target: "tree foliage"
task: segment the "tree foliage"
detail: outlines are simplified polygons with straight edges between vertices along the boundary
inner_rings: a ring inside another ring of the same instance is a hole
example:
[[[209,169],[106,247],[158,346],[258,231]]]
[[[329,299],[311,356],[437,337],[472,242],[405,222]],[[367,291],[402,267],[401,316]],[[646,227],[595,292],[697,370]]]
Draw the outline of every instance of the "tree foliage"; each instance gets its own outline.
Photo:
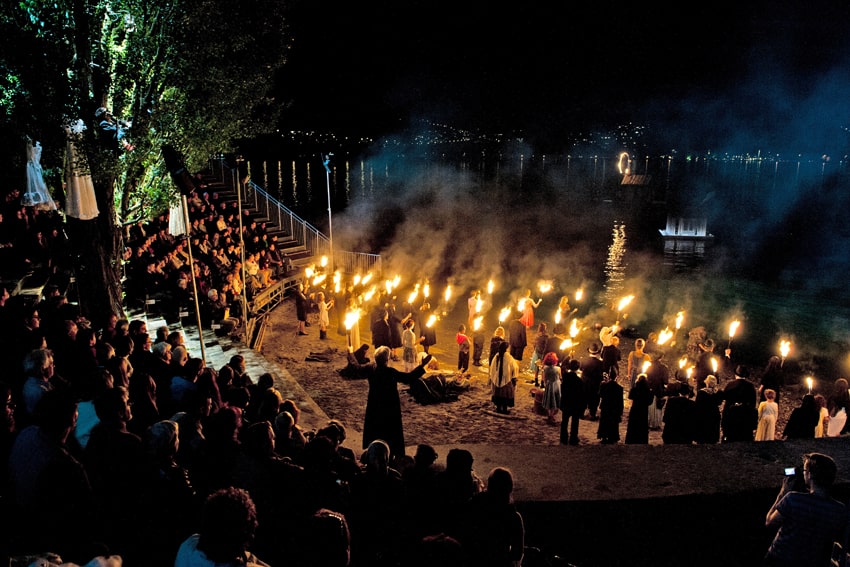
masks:
[[[161,156],[162,144],[170,144],[183,154],[189,170],[202,169],[215,154],[233,150],[235,140],[271,131],[283,106],[271,93],[277,71],[284,65],[289,42],[285,21],[286,2],[229,0],[0,0],[0,140],[5,186],[21,186],[25,178],[24,135],[40,141],[45,149],[41,161],[57,202],[62,203],[62,163],[65,145],[62,123],[80,117],[88,124],[86,149],[101,213],[97,223],[100,238],[113,273],[120,262],[120,233],[117,228],[140,217],[161,211],[178,196]],[[93,111],[102,105],[112,110],[112,115],[131,123],[127,139],[133,150],[115,153],[98,142]],[[116,274],[109,274],[104,285],[114,287]]]

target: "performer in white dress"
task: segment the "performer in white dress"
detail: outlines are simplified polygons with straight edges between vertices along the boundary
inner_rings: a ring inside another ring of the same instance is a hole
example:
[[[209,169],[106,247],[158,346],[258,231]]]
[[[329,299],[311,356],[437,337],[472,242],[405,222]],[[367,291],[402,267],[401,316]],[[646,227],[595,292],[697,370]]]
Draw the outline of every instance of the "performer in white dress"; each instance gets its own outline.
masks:
[[[48,189],[44,181],[43,172],[40,162],[42,151],[42,147],[39,141],[34,144],[31,139],[27,136],[26,141],[27,163],[26,170],[27,184],[26,191],[21,199],[21,206],[31,206],[43,211],[53,211],[57,209],[56,205],[49,193]]]
[[[96,218],[99,214],[91,174],[84,155],[77,148],[77,143],[81,140],[82,134],[86,127],[81,118],[64,126],[67,142],[65,165],[66,191],[66,204],[65,211],[67,216],[83,220],[90,220]]]

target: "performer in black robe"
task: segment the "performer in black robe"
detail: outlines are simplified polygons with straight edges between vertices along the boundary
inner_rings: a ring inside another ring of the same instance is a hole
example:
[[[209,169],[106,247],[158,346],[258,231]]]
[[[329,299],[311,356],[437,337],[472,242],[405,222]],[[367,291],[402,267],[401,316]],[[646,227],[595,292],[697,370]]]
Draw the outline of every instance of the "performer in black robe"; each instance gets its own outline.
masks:
[[[407,374],[388,365],[391,354],[387,346],[377,348],[374,355],[375,362],[363,368],[369,384],[369,388],[364,421],[362,449],[367,449],[371,442],[380,438],[389,444],[393,459],[404,456],[405,450],[400,400],[397,386],[399,382],[409,384],[425,374],[425,366],[432,359],[431,355],[425,356],[419,366]]]

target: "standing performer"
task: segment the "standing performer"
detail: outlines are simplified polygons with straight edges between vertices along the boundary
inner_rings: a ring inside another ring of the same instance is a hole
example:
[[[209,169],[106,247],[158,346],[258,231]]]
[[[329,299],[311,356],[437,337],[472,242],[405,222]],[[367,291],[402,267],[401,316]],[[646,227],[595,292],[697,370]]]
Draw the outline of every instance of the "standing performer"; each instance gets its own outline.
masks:
[[[534,309],[540,305],[542,298],[539,298],[535,303],[531,298],[531,290],[527,289],[524,297],[520,300],[519,305],[522,315],[519,319],[526,328],[531,328],[534,324]]]

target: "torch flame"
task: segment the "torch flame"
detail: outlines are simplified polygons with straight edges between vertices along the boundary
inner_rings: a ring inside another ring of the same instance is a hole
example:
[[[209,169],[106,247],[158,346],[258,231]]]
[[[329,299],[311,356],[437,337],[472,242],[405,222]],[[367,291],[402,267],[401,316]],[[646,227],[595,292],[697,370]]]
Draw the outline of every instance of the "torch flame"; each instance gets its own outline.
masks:
[[[562,314],[559,308],[555,313],[554,320],[555,324],[557,324],[561,322]]]
[[[565,350],[572,347],[574,342],[570,339],[566,339],[560,343],[560,350]]]
[[[320,264],[322,267],[326,267],[328,263],[328,257],[323,255],[320,260]]]
[[[452,289],[451,285],[447,285],[444,295],[445,302],[449,302],[450,299],[452,294]]]
[[[681,311],[677,313],[677,314],[675,322],[675,327],[678,331],[680,329],[683,323],[684,317],[684,311]]]
[[[652,363],[648,360],[647,360],[643,362],[641,373],[646,373]]]
[[[553,286],[551,282],[552,281],[542,281],[538,283],[538,288],[541,293],[546,293],[550,291],[552,291],[551,290]]]
[[[736,320],[730,324],[729,331],[729,338],[732,339],[735,335],[740,325],[740,321]]]
[[[806,378],[806,381],[810,394],[813,387],[813,378],[810,376]]]
[[[473,323],[473,330],[478,332],[481,328],[483,323],[483,316],[479,316],[474,318]]]
[[[479,298],[479,299],[476,300],[475,308],[475,312],[479,314],[482,310],[483,306],[483,300]]]
[[[372,299],[377,291],[375,286],[373,286],[364,294],[364,298],[367,302],[372,300]]]
[[[487,293],[492,295],[495,285],[494,281],[492,279],[488,281],[487,288]]]
[[[664,344],[672,338],[674,333],[668,327],[663,330],[659,332],[657,342],[660,346]]]
[[[579,331],[579,330],[576,319],[572,319],[571,322],[570,329],[569,333],[572,338],[574,338],[578,335]]]
[[[369,272],[362,278],[361,283],[364,285],[366,285],[371,279],[373,275],[371,272]]]
[[[581,301],[583,297],[583,289],[577,289],[575,293],[575,297],[576,301]]]
[[[423,296],[427,299],[430,295],[430,283],[426,282],[423,287]],[[418,283],[417,286],[418,288]]]
[[[791,346],[790,341],[786,340],[781,340],[780,345],[780,352],[783,359],[787,357],[790,352]]]
[[[344,321],[344,325],[346,330],[350,330],[359,319],[360,315],[360,309],[353,309],[355,310],[348,311],[345,316]]]
[[[360,274],[356,274],[353,278],[353,285],[356,286],[360,284],[362,279],[361,275]]]
[[[505,307],[500,311],[499,316],[499,322],[501,323],[505,321],[510,315],[511,311],[510,307]]]
[[[419,291],[419,283],[415,284],[414,289],[410,294],[408,297],[408,304],[413,304],[416,299],[417,296]]]
[[[687,378],[690,379],[692,376],[694,371],[694,367],[692,366],[687,368],[686,373]]]
[[[618,311],[622,312],[631,302],[634,298],[636,296],[632,295],[631,295],[624,297],[620,302],[618,307]]]
[[[525,308],[525,304],[527,300],[525,297],[518,299],[517,305],[517,309],[519,312],[523,312]]]
[[[437,320],[437,316],[433,314],[432,313],[426,323],[426,327],[431,328],[433,327]]]
[[[679,361],[679,368],[682,369],[683,369],[686,364],[687,364],[688,360],[687,356],[683,356]]]
[[[710,359],[713,372],[716,373],[718,369],[718,362],[716,357],[711,357],[711,359]]]

